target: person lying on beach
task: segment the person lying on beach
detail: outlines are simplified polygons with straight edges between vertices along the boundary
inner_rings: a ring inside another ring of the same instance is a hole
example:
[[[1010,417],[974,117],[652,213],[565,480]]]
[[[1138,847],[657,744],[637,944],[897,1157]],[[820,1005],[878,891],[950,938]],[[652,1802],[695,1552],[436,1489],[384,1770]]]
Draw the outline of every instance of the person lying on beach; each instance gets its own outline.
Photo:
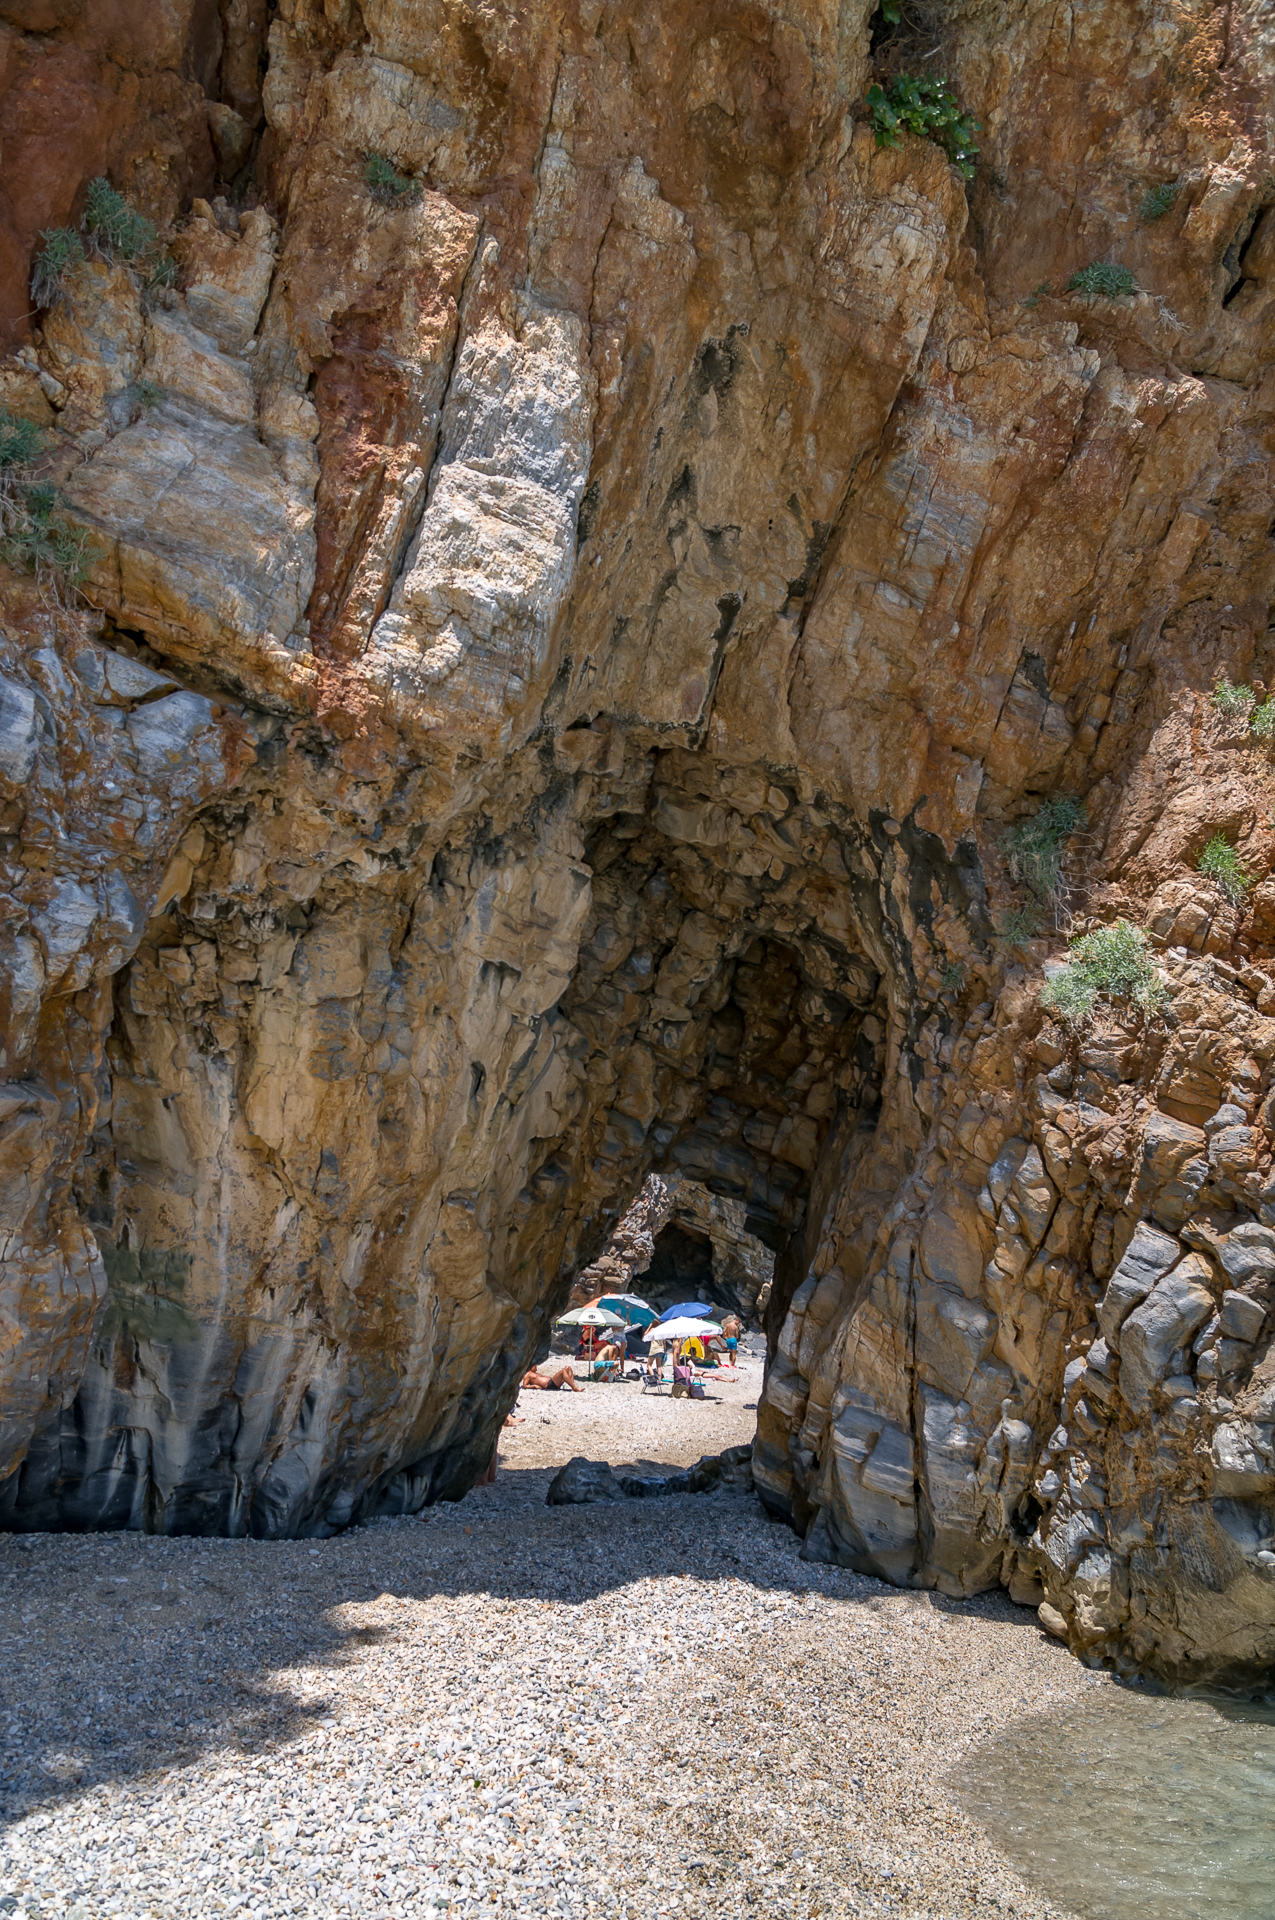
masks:
[[[574,1392],[583,1392],[582,1388],[577,1385],[571,1365],[567,1363],[551,1375],[542,1373],[535,1366],[522,1377],[521,1385],[523,1389],[544,1390],[570,1390]]]

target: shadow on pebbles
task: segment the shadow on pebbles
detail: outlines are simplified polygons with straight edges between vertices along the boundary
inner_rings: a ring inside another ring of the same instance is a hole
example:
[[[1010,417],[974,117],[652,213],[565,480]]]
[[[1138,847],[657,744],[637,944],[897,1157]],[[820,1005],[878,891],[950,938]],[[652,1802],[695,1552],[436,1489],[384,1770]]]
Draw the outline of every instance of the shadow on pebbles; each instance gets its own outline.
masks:
[[[973,1746],[1026,1714],[1066,1710],[1108,1680],[1085,1671],[1000,1595],[956,1603],[800,1561],[796,1538],[737,1490],[577,1507],[545,1506],[553,1466],[588,1447],[586,1396],[570,1397],[555,1461],[532,1463],[544,1436],[514,1427],[497,1483],[426,1516],[377,1523],[324,1542],[239,1542],[116,1535],[0,1537],[4,1715],[0,1730],[0,1911],[201,1920],[204,1914],[309,1915],[780,1915],[1056,1915],[951,1800],[943,1780]],[[725,1409],[687,1434],[720,1447],[742,1437]],[[607,1422],[622,1433],[618,1397]]]

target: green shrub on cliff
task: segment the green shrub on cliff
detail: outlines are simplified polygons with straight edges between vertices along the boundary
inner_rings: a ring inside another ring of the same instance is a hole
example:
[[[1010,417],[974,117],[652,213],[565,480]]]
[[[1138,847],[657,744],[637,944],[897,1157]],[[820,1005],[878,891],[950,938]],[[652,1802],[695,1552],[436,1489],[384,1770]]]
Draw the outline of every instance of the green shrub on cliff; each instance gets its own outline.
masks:
[[[67,519],[57,487],[47,483],[12,488],[0,496],[0,562],[34,575],[41,586],[59,601],[75,595],[82,587],[88,575],[92,548],[87,533]]]
[[[142,260],[158,248],[158,237],[155,224],[136,209],[102,177],[91,181],[87,191],[83,225],[97,249],[112,259],[129,263]]]
[[[1139,210],[1140,217],[1144,222],[1153,223],[1165,216],[1175,204],[1181,189],[1177,180],[1160,184],[1147,190],[1142,200]]]
[[[0,408],[0,562],[32,574],[59,599],[78,591],[86,578],[90,552],[88,536],[67,519],[56,486],[32,480],[31,468],[42,449],[43,435],[32,422]]]
[[[1266,742],[1275,737],[1275,696],[1272,696],[1256,708],[1251,718],[1249,731],[1255,737]]]
[[[82,229],[88,236],[91,249],[106,259],[132,266],[143,275],[146,289],[173,284],[177,274],[177,263],[162,245],[154,222],[135,208],[101,176],[88,185]],[[76,231],[63,227],[40,233],[44,244],[33,263],[30,292],[37,306],[46,309],[53,305],[65,288],[67,275],[85,260],[85,245]]]
[[[1040,906],[1034,899],[1013,908],[1003,915],[997,928],[998,935],[1011,947],[1020,947],[1037,937],[1041,930],[1042,918]]]
[[[1099,928],[1072,941],[1066,966],[1046,982],[1041,992],[1041,1003],[1074,1032],[1090,1026],[1098,1000],[1128,1001],[1148,1017],[1166,1000],[1166,989],[1150,956],[1145,933],[1122,918],[1109,926]]]
[[[39,429],[29,420],[0,408],[0,474],[29,465],[41,451],[42,436]]]
[[[1197,870],[1214,883],[1232,904],[1239,904],[1252,883],[1252,878],[1236,849],[1220,833],[1212,837],[1206,845],[1197,863]]]
[[[1215,682],[1210,698],[1213,705],[1228,718],[1236,718],[1248,712],[1255,702],[1255,696],[1251,687],[1232,683],[1223,675]]]
[[[155,223],[135,208],[102,177],[91,182],[87,191],[84,227],[95,249],[109,259],[135,267],[144,275],[147,289],[173,284],[177,274],[176,262],[160,242]]]
[[[904,74],[894,80],[887,91],[875,82],[868,88],[866,96],[878,147],[898,147],[900,133],[910,132],[937,143],[967,181],[974,177],[979,151],[973,139],[981,124],[962,112],[954,91],[943,77],[926,75],[915,77]]]
[[[364,179],[372,198],[384,205],[402,207],[420,199],[422,192],[421,184],[410,176],[402,173],[384,155],[369,151],[365,156]]]
[[[1085,814],[1083,803],[1074,797],[1062,796],[1046,802],[1030,817],[1007,830],[1004,843],[1007,863],[1013,879],[1027,886],[1043,907],[1055,903],[1060,886],[1062,853],[1066,840],[1084,824]]]
[[[1129,269],[1107,262],[1095,261],[1072,275],[1067,284],[1067,291],[1109,298],[1130,297],[1138,291],[1134,275]]]
[[[46,310],[53,306],[63,290],[67,275],[84,261],[84,247],[79,235],[72,229],[63,227],[41,231],[40,238],[43,243],[33,262],[30,283],[31,297],[38,308]]]

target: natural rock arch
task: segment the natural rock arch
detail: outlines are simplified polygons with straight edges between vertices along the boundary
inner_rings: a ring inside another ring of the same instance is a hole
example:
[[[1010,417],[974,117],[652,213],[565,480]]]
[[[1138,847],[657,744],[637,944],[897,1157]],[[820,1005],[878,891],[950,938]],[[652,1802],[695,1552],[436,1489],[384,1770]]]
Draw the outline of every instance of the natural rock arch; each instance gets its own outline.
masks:
[[[1250,24],[1217,37],[1108,9],[1062,49],[1048,10],[981,4],[951,11],[948,70],[985,127],[970,189],[932,141],[878,147],[861,103],[884,44],[872,6],[422,8],[365,4],[359,18],[300,0],[273,32],[259,110],[256,54],[218,78],[206,58],[172,95],[178,164],[156,185],[153,132],[122,125],[110,166],[165,219],[179,180],[212,189],[202,85],[268,120],[252,202],[193,198],[170,237],[178,284],[157,290],[124,261],[89,258],[4,374],[4,400],[48,435],[46,474],[94,545],[76,611],[6,571],[1,672],[4,1345],[0,1358],[0,1503],[9,1523],[292,1534],[463,1491],[486,1459],[524,1359],[648,1171],[676,1167],[743,1203],[777,1250],[756,1481],[818,1551],[924,1584],[1044,1583],[1054,1626],[1088,1657],[1201,1678],[1270,1661],[1272,1142],[1272,804],[1264,750],[1208,697],[1216,677],[1271,678],[1269,89]],[[1050,796],[1083,797],[1088,825],[1069,853],[1075,911],[1146,925],[1176,1025],[1106,1011],[1084,1040],[1046,1022],[1038,994],[1057,925],[1022,923],[1003,835]],[[1242,912],[1197,871],[1209,835],[1229,835],[1259,882]],[[17,142],[5,173],[47,165],[58,219],[74,220],[86,180]],[[374,145],[416,183],[391,206],[365,179]],[[77,17],[44,51],[62,75],[96,43]],[[1106,254],[1135,291],[1099,298],[1071,281]],[[1121,1353],[1130,1258],[1149,1284]],[[1139,213],[1147,183],[1179,189],[1162,221]]]

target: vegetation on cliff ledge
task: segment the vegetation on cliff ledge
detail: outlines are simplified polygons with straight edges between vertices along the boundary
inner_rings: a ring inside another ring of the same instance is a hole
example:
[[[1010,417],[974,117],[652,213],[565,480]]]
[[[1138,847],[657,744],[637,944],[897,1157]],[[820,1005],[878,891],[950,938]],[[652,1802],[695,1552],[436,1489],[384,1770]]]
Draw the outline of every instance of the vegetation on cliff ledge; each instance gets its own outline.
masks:
[[[90,547],[89,537],[66,518],[57,488],[48,482],[35,482],[30,469],[41,451],[42,438],[34,423],[0,409],[0,562],[34,575],[57,599],[81,589],[89,567]]]
[[[866,96],[878,147],[898,147],[900,133],[909,132],[937,143],[966,180],[974,178],[979,150],[973,138],[981,124],[961,111],[956,94],[944,77],[925,75],[915,77],[902,73],[885,89],[875,82],[868,88]]]
[[[393,207],[402,207],[421,199],[422,186],[410,176],[400,172],[386,156],[376,152],[368,152],[365,157],[364,180],[372,198],[381,204]]]
[[[89,183],[81,229],[88,237],[90,249],[104,259],[133,267],[141,274],[146,291],[174,284],[177,273],[176,262],[160,241],[155,223],[140,212],[102,176]],[[78,232],[68,226],[41,231],[43,244],[33,263],[30,284],[31,295],[38,308],[49,309],[63,294],[69,275],[85,261],[85,246]]]
[[[1092,1022],[1098,1000],[1128,1001],[1146,1017],[1159,1009],[1168,993],[1151,957],[1145,933],[1122,918],[1109,926],[1098,928],[1072,941],[1066,965],[1046,981],[1040,996],[1042,1005],[1057,1015],[1073,1032],[1087,1028]]]
[[[1115,299],[1132,296],[1138,291],[1134,275],[1128,268],[1108,262],[1094,261],[1084,268],[1072,274],[1067,283],[1067,291]]]
[[[1234,906],[1240,903],[1252,882],[1252,877],[1236,849],[1220,834],[1214,834],[1207,843],[1197,863],[1197,870],[1214,883]]]

